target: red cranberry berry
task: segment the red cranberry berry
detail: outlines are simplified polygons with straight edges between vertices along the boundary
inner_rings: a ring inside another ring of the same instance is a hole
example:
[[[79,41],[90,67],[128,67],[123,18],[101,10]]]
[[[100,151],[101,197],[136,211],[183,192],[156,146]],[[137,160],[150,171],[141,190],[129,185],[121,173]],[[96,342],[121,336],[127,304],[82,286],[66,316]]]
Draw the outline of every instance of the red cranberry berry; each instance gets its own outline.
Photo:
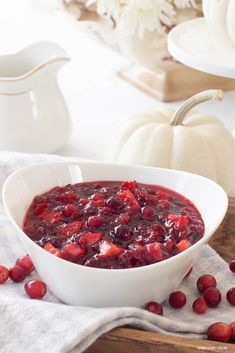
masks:
[[[233,260],[229,265],[230,270],[234,273],[235,273],[235,260]]]
[[[181,291],[176,291],[172,293],[171,294],[169,298],[169,303],[172,307],[176,309],[181,308],[186,304],[186,298],[185,294]]]
[[[114,236],[120,239],[124,240],[128,240],[131,237],[132,233],[131,235],[131,230],[129,226],[125,225],[119,225],[115,227],[113,232]]]
[[[47,288],[45,283],[39,280],[33,280],[26,283],[25,283],[24,287],[25,291],[30,298],[35,299],[40,299],[44,297],[47,291]]]
[[[82,206],[86,205],[90,202],[89,201],[88,199],[80,199],[79,201],[79,205]]]
[[[107,206],[112,208],[115,211],[117,211],[121,209],[122,207],[123,209],[123,203],[115,197],[112,196],[110,197],[106,200],[106,204]]]
[[[162,305],[156,302],[152,301],[150,302],[148,302],[144,307],[144,309],[158,315],[162,316],[163,314],[163,309]]]
[[[197,283],[197,287],[200,293],[203,293],[207,288],[212,287],[216,287],[217,283],[215,277],[209,274],[205,274],[198,278]]]
[[[16,265],[17,265],[24,269],[25,273],[26,277],[27,276],[34,270],[34,266],[29,256],[28,255],[20,257],[16,261]]]
[[[142,208],[141,211],[142,218],[148,220],[152,220],[154,219],[156,215],[156,211],[154,210],[155,209],[149,206],[146,206]]]
[[[208,327],[207,335],[209,340],[224,342],[226,342],[230,340],[232,332],[230,325],[221,322],[217,322],[212,324]]]
[[[10,277],[12,281],[17,282],[21,282],[25,279],[26,275],[24,269],[18,265],[16,265],[12,266],[9,270],[9,277]]]
[[[220,304],[221,300],[221,294],[219,290],[215,287],[208,287],[203,293],[203,297],[209,307],[216,307]]]
[[[67,191],[63,193],[61,197],[63,202],[70,202],[76,200],[77,197],[75,192],[73,191]]]
[[[0,266],[0,284],[2,284],[7,281],[7,280],[9,277],[9,271],[5,266],[1,265]]]
[[[105,221],[105,219],[101,216],[90,216],[87,221],[87,226],[93,228],[93,227],[96,228],[101,226],[104,225]]]
[[[112,211],[111,207],[105,206],[106,207],[101,207],[99,210],[99,214],[102,216],[110,216],[112,215]]]
[[[62,210],[62,212],[65,218],[66,217],[71,217],[75,216],[75,215],[77,211],[77,209],[75,205],[71,204],[68,204],[64,206]]]
[[[199,314],[203,314],[207,311],[208,307],[208,306],[205,300],[201,297],[200,297],[196,299],[195,299],[192,305],[192,308],[195,313]]]
[[[227,292],[226,296],[227,300],[230,304],[234,306],[235,304],[235,287],[231,288],[230,288]]]
[[[231,339],[234,340],[235,340],[235,321],[230,324],[231,332]]]
[[[131,218],[129,214],[127,213],[122,213],[116,218],[115,222],[119,224],[128,224],[130,222]]]
[[[96,194],[92,194],[90,197],[90,199],[97,201],[100,200],[104,199],[104,195],[100,193],[94,193]]]

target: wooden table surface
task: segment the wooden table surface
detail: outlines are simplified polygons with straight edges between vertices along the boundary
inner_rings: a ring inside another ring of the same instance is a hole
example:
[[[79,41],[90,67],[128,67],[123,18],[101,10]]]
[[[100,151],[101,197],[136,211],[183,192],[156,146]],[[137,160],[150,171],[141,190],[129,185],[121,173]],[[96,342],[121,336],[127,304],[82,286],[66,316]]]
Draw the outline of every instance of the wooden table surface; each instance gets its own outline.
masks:
[[[149,332],[128,328],[117,328],[101,336],[94,344],[90,346],[86,353],[199,353],[208,352],[219,353],[223,352],[230,353],[235,353],[235,344],[227,343],[223,343],[206,340],[193,339],[182,337]],[[235,198],[230,198],[228,211],[223,222],[211,239],[209,243],[227,262],[235,259]]]

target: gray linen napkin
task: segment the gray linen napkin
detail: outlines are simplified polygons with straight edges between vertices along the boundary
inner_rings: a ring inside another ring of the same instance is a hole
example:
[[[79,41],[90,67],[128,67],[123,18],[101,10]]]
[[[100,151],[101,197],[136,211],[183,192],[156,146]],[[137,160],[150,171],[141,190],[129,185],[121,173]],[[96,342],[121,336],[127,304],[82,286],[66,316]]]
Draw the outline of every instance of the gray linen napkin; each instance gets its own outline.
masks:
[[[146,330],[170,334],[201,338],[206,337],[206,330],[209,324],[215,321],[235,322],[235,309],[226,302],[225,294],[228,289],[235,286],[235,275],[228,270],[228,265],[206,244],[194,264],[194,269],[191,275],[183,281],[179,288],[184,291],[187,296],[187,305],[182,309],[175,310],[170,308],[168,302],[164,302],[164,316],[161,317],[138,308],[104,308],[98,309],[74,306],[68,306],[58,301],[49,291],[42,301],[26,298],[22,283],[15,283],[10,280],[0,286],[0,353],[59,353],[69,352],[78,353],[83,351],[93,343],[98,337],[116,327],[126,325]],[[209,309],[205,315],[198,315],[192,312],[191,305],[194,299],[199,296],[195,286],[197,277],[205,273],[210,273],[216,276],[218,283],[218,288],[223,292],[223,298],[219,307],[215,309]],[[12,265],[18,257],[25,254],[12,226],[5,213],[1,202],[0,207],[0,263],[8,267]],[[26,164],[63,160],[65,158],[51,155],[33,155],[4,152],[0,152],[0,188],[8,175],[17,168]],[[27,279],[36,278],[38,274],[34,273]]]

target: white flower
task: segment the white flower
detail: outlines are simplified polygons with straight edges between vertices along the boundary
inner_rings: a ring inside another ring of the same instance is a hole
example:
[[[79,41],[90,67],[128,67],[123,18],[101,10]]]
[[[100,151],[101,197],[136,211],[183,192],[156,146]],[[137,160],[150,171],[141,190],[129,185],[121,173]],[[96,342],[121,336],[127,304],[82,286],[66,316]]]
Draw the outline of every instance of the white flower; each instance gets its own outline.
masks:
[[[183,8],[192,7],[190,6],[196,7],[196,5],[195,0],[170,0],[170,2],[178,8]]]
[[[117,19],[119,15],[120,9],[120,1],[118,0],[88,0],[87,2],[87,6],[89,6],[95,3],[97,4],[97,11],[100,15],[104,15],[104,14],[115,19]]]
[[[153,31],[155,30],[162,31],[162,24],[170,26],[172,23],[172,19],[175,14],[173,7],[168,1],[164,0],[144,0],[146,1],[138,0],[129,0],[122,13],[120,19],[120,27],[133,34],[138,33],[139,37],[142,38],[145,30]]]
[[[115,19],[119,24],[120,28],[132,34],[136,33],[142,39],[145,30],[152,31],[156,30],[162,33],[164,29],[163,25],[169,26],[173,24],[173,19],[176,14],[175,10],[178,8],[196,7],[196,0],[87,0],[87,6],[96,3],[98,13],[102,15],[104,14]]]

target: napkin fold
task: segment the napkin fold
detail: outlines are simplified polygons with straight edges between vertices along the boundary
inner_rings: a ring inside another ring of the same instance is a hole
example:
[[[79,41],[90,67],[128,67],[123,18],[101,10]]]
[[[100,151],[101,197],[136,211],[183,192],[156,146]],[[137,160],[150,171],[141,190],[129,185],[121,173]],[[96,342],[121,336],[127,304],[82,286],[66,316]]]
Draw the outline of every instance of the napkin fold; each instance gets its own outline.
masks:
[[[121,308],[94,308],[65,305],[55,298],[49,291],[42,300],[31,300],[24,294],[23,283],[15,283],[10,280],[0,286],[0,320],[1,324],[0,335],[0,353],[63,353],[67,352],[74,353],[81,353],[92,344],[98,337],[116,327],[127,325],[145,330],[190,337],[205,338],[208,325],[216,321],[231,322],[235,320],[234,309],[226,300],[225,294],[229,288],[235,286],[235,278],[233,273],[228,270],[228,266],[220,256],[209,246],[205,244],[193,265],[193,271],[190,276],[183,281],[179,287],[187,296],[187,303],[184,308],[176,310],[170,307],[166,300],[163,305],[164,313],[163,317],[150,313],[140,308],[125,307]],[[191,307],[194,300],[199,294],[196,288],[197,277],[206,273],[210,273],[216,277],[219,288],[223,294],[221,303],[218,308],[209,309],[205,315],[198,315],[193,312]],[[1,202],[0,207],[0,263],[8,267],[15,263],[16,258],[25,254],[12,226],[6,215]],[[34,163],[42,163],[50,161],[79,161],[78,159],[61,157],[53,155],[39,155],[4,152],[0,152],[0,189],[9,174],[17,168]],[[37,278],[35,271],[26,280]],[[131,296],[131,292],[126,294]]]

